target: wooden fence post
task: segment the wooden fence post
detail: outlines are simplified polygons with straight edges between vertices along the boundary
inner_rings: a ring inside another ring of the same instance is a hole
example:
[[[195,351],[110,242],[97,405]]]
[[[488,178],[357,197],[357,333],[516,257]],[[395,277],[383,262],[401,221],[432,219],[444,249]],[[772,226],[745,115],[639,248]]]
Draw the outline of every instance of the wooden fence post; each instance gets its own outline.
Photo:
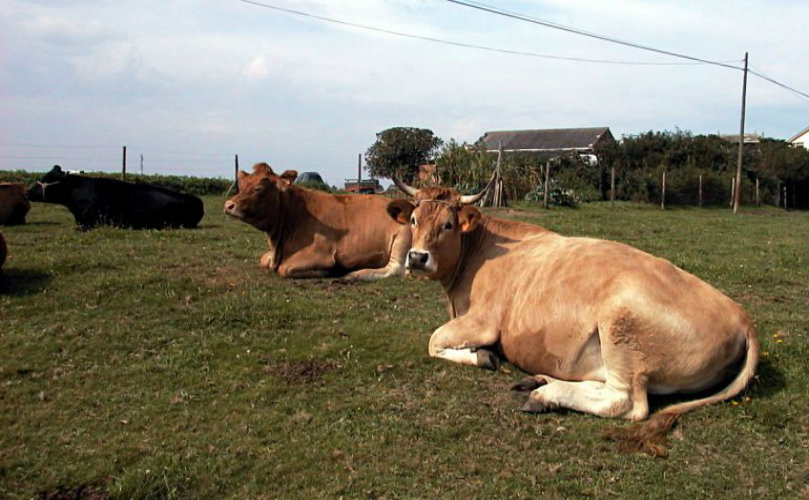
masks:
[[[781,205],[781,188],[782,190],[780,179],[777,184],[775,204],[778,207],[782,206]]]
[[[237,194],[239,193],[238,179],[239,165],[239,161],[238,154],[234,154],[234,181],[231,187],[227,192],[226,197],[230,197],[230,193]]]
[[[497,208],[503,206],[503,184],[501,176],[501,171],[503,151],[502,141],[499,141],[498,153],[494,175],[495,180],[492,193],[491,194],[491,206]],[[483,204],[489,197],[489,193],[482,199]]]
[[[666,185],[666,173],[664,169],[662,176],[662,180],[661,199],[661,210],[665,209],[665,205]]]
[[[549,205],[549,199],[550,167],[551,163],[549,159],[546,163],[544,193],[543,208],[547,209]]]
[[[127,147],[123,145],[122,152],[122,163],[121,180],[125,182],[126,176],[126,151]]]
[[[756,207],[760,207],[760,190],[759,188],[760,186],[758,177],[756,177],[755,191]]]
[[[734,202],[736,189],[736,181],[735,177],[733,178],[732,179],[731,186],[730,201],[729,206],[733,207],[734,206]]]
[[[699,176],[698,203],[698,207],[702,207],[703,203],[703,177],[701,173]]]
[[[611,167],[611,179],[610,198],[611,204],[614,208],[615,196],[615,169],[614,165],[612,166]]]

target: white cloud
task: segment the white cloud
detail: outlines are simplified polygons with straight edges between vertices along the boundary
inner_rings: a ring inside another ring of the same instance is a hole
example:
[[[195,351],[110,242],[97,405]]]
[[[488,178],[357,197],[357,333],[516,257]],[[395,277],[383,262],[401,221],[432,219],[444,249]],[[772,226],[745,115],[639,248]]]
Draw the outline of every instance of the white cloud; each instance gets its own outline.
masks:
[[[267,78],[270,73],[270,69],[267,60],[262,54],[254,58],[250,61],[242,72],[249,83],[257,83]]]
[[[415,40],[333,24],[237,2],[144,0],[136,6],[117,2],[43,2],[0,0],[0,87],[3,91],[4,121],[19,124],[7,133],[7,142],[46,144],[70,142],[83,145],[130,143],[131,147],[207,152],[213,157],[242,154],[245,162],[267,160],[281,167],[320,170],[332,184],[355,168],[356,155],[369,147],[378,131],[391,126],[428,127],[446,140],[473,141],[489,129],[607,125],[617,134],[676,127],[698,133],[734,130],[738,125],[741,73],[709,66],[621,66],[578,63],[491,53]],[[808,54],[809,36],[803,25],[809,12],[806,0],[761,4],[751,0],[732,5],[718,1],[685,4],[672,0],[556,1],[524,1],[502,6],[528,15],[665,49],[712,59],[741,59],[747,49],[754,68],[804,91],[809,90]],[[285,7],[361,24],[460,42],[557,55],[642,61],[675,61],[664,56],[613,45],[433,0],[344,1],[296,0],[282,3]],[[807,102],[769,83],[750,77],[748,128],[784,137],[806,126]],[[9,151],[0,146],[0,157],[42,156],[25,151]],[[11,168],[37,166],[36,161],[1,162]],[[229,176],[230,166],[225,164],[220,174]]]
[[[77,18],[70,19],[49,14],[27,17],[19,20],[19,34],[29,39],[67,48],[78,47],[116,40],[124,38],[123,34],[116,29],[97,21]]]

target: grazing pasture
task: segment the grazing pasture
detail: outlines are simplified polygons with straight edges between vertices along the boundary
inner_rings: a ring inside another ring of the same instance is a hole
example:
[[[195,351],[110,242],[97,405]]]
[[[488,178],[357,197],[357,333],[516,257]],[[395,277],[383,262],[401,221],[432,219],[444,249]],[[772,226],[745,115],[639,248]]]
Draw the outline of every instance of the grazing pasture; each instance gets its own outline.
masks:
[[[66,208],[35,203],[25,225],[3,228],[10,252],[0,278],[0,497],[5,498],[416,498],[809,498],[809,215],[766,208],[733,216],[728,209],[660,210],[652,206],[593,204],[574,210],[500,210],[500,215],[531,221],[565,234],[595,236],[626,242],[668,259],[714,285],[744,305],[756,322],[765,352],[754,384],[740,398],[685,414],[669,438],[668,459],[623,454],[601,436],[609,426],[628,424],[571,412],[534,415],[518,412],[525,396],[507,389],[523,375],[508,364],[494,373],[427,358],[429,333],[447,320],[444,293],[436,283],[413,278],[354,284],[328,280],[284,281],[257,266],[265,241],[259,232],[222,214],[223,197],[208,196],[201,226],[194,230],[138,231],[105,227],[79,232]],[[657,398],[652,406],[669,404],[674,398]]]

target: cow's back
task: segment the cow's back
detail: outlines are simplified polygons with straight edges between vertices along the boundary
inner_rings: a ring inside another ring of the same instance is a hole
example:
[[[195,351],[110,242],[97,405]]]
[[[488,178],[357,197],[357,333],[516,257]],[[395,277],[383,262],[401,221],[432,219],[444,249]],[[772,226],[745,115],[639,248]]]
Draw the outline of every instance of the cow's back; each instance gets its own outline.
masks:
[[[25,189],[21,184],[13,183],[0,183],[0,225],[6,225],[21,224],[25,222],[25,218],[30,208],[30,204],[25,195]]]

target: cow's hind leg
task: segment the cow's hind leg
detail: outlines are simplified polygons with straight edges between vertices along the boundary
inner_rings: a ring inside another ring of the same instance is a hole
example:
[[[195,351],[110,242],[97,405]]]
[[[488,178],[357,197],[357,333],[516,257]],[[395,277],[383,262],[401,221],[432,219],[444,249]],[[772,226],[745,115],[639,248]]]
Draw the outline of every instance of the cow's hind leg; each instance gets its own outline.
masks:
[[[370,281],[398,275],[403,275],[406,255],[411,245],[411,232],[409,226],[404,226],[393,238],[390,250],[390,257],[386,266],[378,269],[361,269],[348,274],[343,278],[350,281],[360,280],[361,281]]]
[[[279,276],[287,278],[319,278],[331,276],[331,273],[336,263],[333,255],[325,251],[318,251],[317,249],[309,248],[297,252],[291,255],[280,264],[277,271]]]
[[[602,357],[606,373],[605,380],[565,381],[561,380],[553,381],[532,391],[522,410],[530,412],[543,412],[561,407],[605,417],[620,417],[632,420],[641,420],[648,416],[647,382],[641,354],[633,341],[634,325],[626,316],[616,316],[617,320],[599,324],[599,332]]]
[[[610,386],[603,382],[595,381],[582,381],[576,382],[556,381],[541,387],[533,391],[521,410],[528,412],[543,412],[561,408],[567,408],[604,417],[624,417],[632,407],[631,397],[628,391]]]
[[[488,348],[495,344],[499,337],[499,331],[494,327],[467,315],[456,318],[434,331],[429,342],[429,353],[431,357],[445,359],[457,363],[495,370],[499,369],[500,361],[498,355]]]

